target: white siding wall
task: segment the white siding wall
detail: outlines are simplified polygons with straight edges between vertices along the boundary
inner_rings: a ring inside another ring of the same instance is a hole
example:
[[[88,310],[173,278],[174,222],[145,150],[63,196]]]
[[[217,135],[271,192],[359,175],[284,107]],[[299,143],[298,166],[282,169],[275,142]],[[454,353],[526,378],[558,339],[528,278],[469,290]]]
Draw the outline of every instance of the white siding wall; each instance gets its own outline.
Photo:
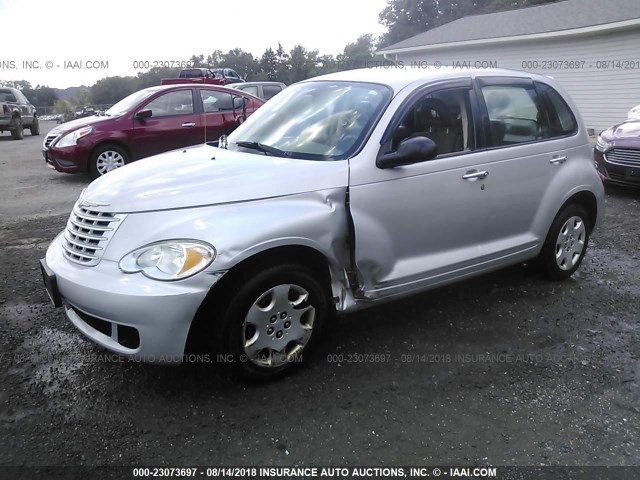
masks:
[[[401,61],[407,66],[413,61],[425,60],[431,65],[438,60],[444,65],[451,65],[452,61],[469,62],[473,68],[476,61],[496,61],[498,68],[520,69],[551,76],[565,88],[575,101],[588,128],[593,128],[597,135],[601,130],[626,119],[628,110],[640,103],[640,30],[636,29],[596,35],[545,40],[532,40],[485,46],[447,49],[398,55],[397,59]],[[523,68],[523,61],[534,60],[540,62],[548,60],[586,61],[584,69],[568,69],[548,70]],[[614,68],[604,69],[596,69],[596,62],[604,60],[630,60],[636,62],[635,69],[623,70]]]

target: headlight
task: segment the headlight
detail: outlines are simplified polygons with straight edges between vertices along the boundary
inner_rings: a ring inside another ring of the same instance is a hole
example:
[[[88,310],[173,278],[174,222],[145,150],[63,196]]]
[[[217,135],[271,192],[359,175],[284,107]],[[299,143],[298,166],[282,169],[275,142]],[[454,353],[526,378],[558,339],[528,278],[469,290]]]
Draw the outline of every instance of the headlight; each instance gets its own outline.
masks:
[[[151,244],[133,251],[122,258],[119,263],[120,269],[126,273],[135,273],[142,272],[145,276],[162,281],[170,281],[183,279],[201,272],[214,260],[216,253],[214,248],[206,243],[189,240],[171,240]]]
[[[610,147],[611,143],[611,142],[604,140],[601,135],[599,135],[596,142],[596,147],[595,147],[598,151],[603,152],[608,148]]]
[[[87,135],[93,131],[91,126],[84,127],[64,135],[61,139],[56,142],[55,147],[61,148],[66,147],[73,146],[77,144],[77,140],[82,137]]]

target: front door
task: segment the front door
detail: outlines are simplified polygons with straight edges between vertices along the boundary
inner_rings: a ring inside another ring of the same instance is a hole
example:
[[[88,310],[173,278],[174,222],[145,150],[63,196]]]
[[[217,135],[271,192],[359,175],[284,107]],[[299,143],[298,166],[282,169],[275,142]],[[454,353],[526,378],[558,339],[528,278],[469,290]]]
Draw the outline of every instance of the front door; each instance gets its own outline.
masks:
[[[134,119],[134,149],[136,158],[142,158],[179,148],[204,143],[203,133],[201,128],[202,116],[194,107],[193,94],[191,88],[179,89],[158,95],[139,110],[151,110],[151,117],[142,119]]]
[[[483,246],[488,237],[486,222],[491,213],[488,208],[484,182],[491,174],[489,166],[485,164],[486,152],[476,150],[476,137],[472,109],[475,102],[469,79],[454,84],[441,86],[410,97],[401,109],[402,113],[393,120],[383,140],[383,149],[394,151],[402,140],[415,135],[428,136],[439,146],[437,158],[406,166],[372,170],[372,165],[351,167],[350,194],[350,207],[354,224],[355,242],[355,262],[365,297],[374,298],[403,293],[446,282],[472,272],[484,254]],[[376,159],[362,159],[374,163]]]

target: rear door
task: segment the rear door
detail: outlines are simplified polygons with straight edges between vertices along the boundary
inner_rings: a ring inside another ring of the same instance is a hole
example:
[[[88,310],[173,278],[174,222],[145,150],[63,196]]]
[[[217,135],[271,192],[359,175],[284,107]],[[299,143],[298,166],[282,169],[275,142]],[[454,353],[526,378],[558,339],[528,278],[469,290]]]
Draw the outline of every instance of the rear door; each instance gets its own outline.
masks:
[[[203,142],[202,121],[202,114],[195,108],[194,93],[191,88],[183,88],[169,91],[156,96],[137,110],[151,110],[152,114],[150,118],[142,119],[134,119],[134,137],[133,144],[136,158],[142,158],[179,148],[198,144]]]
[[[242,114],[242,108],[234,109],[234,98],[241,98],[243,97],[214,89],[200,89],[198,94],[202,102],[203,113],[203,121],[201,131],[205,142],[218,140],[221,135],[225,135],[231,133],[239,124],[237,117]],[[239,104],[236,99],[236,106]]]
[[[491,215],[487,217],[486,224],[489,237],[486,247],[488,260],[527,258],[544,240],[547,226],[539,225],[555,212],[543,212],[542,203],[548,190],[554,183],[554,179],[564,167],[564,163],[569,155],[564,137],[576,131],[577,124],[568,106],[559,98],[566,109],[563,113],[563,119],[558,118],[553,102],[557,102],[559,96],[550,86],[534,84],[531,79],[517,78],[488,77],[477,79],[476,86],[487,134],[484,140],[488,155],[491,174],[485,181]]]

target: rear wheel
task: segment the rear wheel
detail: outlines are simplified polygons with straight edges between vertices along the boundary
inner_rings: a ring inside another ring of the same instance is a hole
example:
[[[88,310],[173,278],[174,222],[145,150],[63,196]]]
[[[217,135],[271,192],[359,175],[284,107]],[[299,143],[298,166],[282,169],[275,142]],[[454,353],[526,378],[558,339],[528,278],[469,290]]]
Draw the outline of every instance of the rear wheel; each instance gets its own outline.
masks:
[[[589,217],[582,206],[575,204],[567,207],[560,212],[552,224],[541,252],[538,258],[538,262],[544,274],[549,278],[555,280],[561,280],[570,277],[580,265],[586,252],[589,239],[589,234],[591,227]]]
[[[96,178],[123,166],[129,162],[129,155],[123,148],[117,145],[109,144],[100,147],[95,150],[90,160],[90,168],[92,175]]]
[[[14,116],[10,124],[10,128],[11,134],[13,139],[18,140],[23,139],[24,136],[22,119],[18,116]]]
[[[40,130],[39,121],[38,117],[34,117],[33,120],[32,124],[30,127],[30,131],[32,136],[36,136],[40,134]]]
[[[216,353],[222,353],[225,360],[224,366],[233,368],[244,377],[253,380],[269,380],[283,375],[299,366],[317,342],[328,320],[329,306],[325,290],[312,271],[300,265],[280,265],[266,269],[238,284],[230,290],[232,294],[218,312],[217,317],[210,322],[209,342]]]

